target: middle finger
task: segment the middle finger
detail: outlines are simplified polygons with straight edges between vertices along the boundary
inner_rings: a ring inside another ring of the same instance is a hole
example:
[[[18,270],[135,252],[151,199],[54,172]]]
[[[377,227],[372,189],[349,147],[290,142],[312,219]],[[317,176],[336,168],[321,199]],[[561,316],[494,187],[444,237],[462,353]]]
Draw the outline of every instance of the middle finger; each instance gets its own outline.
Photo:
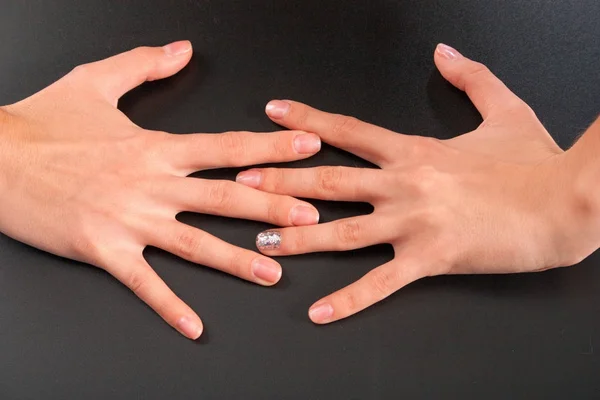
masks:
[[[309,203],[298,200],[292,197],[263,192],[231,181],[194,178],[175,178],[168,183],[168,188],[163,187],[170,199],[174,204],[178,212],[188,211],[264,222],[280,226],[286,226],[316,224],[319,219],[319,214],[316,208]]]

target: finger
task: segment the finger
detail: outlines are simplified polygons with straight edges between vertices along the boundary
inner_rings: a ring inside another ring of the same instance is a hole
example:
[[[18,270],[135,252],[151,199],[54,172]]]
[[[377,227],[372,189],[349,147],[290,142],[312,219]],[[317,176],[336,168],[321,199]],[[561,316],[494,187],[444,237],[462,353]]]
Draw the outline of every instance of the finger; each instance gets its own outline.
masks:
[[[321,147],[320,138],[315,134],[297,131],[281,131],[270,133],[238,132],[230,132],[219,134],[203,134],[169,135],[164,154],[172,165],[186,175],[192,172],[204,169],[245,166],[266,163],[284,162],[298,160],[310,157],[319,151]]]
[[[329,251],[343,251],[356,249],[382,243],[388,243],[398,236],[398,231],[390,224],[390,219],[382,216],[368,215],[343,219],[319,225],[277,229],[262,232],[257,235],[256,244],[259,250],[264,253],[273,256],[290,255]]]
[[[422,277],[418,269],[411,265],[403,265],[396,259],[371,271],[357,281],[342,289],[316,302],[309,310],[309,319],[318,324],[324,324],[348,317],[382,300],[412,282]]]
[[[507,88],[502,81],[495,76],[485,65],[466,58],[456,50],[444,44],[439,44],[436,49],[434,59],[436,65],[443,77],[459,89],[465,91],[484,119],[493,113],[525,105],[525,103]]]
[[[275,261],[254,252],[231,245],[205,232],[176,221],[161,224],[160,229],[152,229],[149,233],[147,240],[149,245],[162,249],[189,261],[210,267],[255,283],[267,286],[273,285],[279,281],[282,273],[281,266]]]
[[[299,169],[283,169],[273,168],[253,169],[239,173],[236,178],[236,182],[267,192],[293,196],[326,200],[343,201],[367,201],[375,199],[384,193],[387,174],[383,170],[334,166]]]
[[[178,72],[188,63],[192,56],[192,47],[190,41],[178,41],[162,47],[139,47],[103,60],[83,65],[77,69],[85,74],[85,78],[93,81],[109,102],[116,105],[119,98],[132,89],[147,81],[162,79],[173,75]]]
[[[336,147],[343,149],[382,167],[393,162],[402,152],[404,147],[409,146],[409,137],[361,121],[356,118],[319,111],[304,104],[292,101],[273,100],[266,105],[266,114],[275,122],[290,129],[296,129],[315,133],[320,136],[322,140]]]
[[[318,223],[319,215],[317,209],[307,202],[301,201],[289,196],[283,196],[259,191],[231,181],[190,178],[176,178],[162,188],[172,201],[179,212],[186,211],[244,219],[265,222],[275,225],[282,226],[306,225]]]
[[[170,325],[182,334],[190,339],[195,340],[202,334],[203,326],[201,321],[197,314],[174,293],[147,263],[141,256],[140,259],[121,261],[119,263],[109,266],[106,270],[117,279],[129,288],[142,300],[156,312]]]

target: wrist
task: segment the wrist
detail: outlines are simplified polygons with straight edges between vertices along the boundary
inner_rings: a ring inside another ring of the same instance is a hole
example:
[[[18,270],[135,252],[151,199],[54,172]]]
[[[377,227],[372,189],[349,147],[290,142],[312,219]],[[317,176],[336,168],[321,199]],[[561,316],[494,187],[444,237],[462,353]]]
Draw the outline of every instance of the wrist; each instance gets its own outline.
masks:
[[[600,247],[600,187],[598,180],[600,176],[600,132],[596,135],[585,135],[577,144],[557,158],[557,181],[556,188],[563,203],[555,212],[564,222],[559,226],[562,232],[559,236],[562,240],[558,247],[563,249],[568,258],[563,261],[562,265],[572,265],[581,261]]]
[[[11,156],[11,149],[12,147],[10,138],[12,137],[15,130],[14,125],[14,119],[10,113],[6,109],[6,107],[0,107],[0,197],[5,191],[7,186],[9,174],[11,168],[11,164],[10,160]]]

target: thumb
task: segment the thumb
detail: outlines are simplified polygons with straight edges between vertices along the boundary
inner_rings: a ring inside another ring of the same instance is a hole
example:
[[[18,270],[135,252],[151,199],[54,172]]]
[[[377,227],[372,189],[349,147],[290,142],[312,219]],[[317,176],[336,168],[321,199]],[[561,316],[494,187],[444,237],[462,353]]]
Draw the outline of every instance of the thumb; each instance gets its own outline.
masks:
[[[469,97],[484,119],[486,118],[493,112],[510,109],[523,105],[523,101],[508,89],[501,80],[496,77],[486,66],[480,63],[469,59],[465,57],[453,48],[444,44],[439,44],[436,48],[434,58],[435,63],[442,76],[457,88],[466,92]]]
[[[187,65],[192,56],[192,45],[188,40],[171,43],[162,47],[139,47],[103,60],[81,66],[75,69],[85,75],[85,79],[90,80],[108,101],[116,105],[119,98],[132,89],[147,81],[162,79],[174,75]]]

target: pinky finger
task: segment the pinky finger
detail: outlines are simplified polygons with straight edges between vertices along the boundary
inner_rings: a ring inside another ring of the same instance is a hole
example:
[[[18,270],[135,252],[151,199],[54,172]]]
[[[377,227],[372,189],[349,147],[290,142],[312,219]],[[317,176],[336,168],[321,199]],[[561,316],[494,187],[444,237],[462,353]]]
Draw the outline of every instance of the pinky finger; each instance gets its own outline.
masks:
[[[167,323],[189,339],[196,340],[202,333],[203,329],[203,325],[197,314],[174,293],[147,263],[141,256],[140,259],[129,260],[129,262],[111,266],[107,271],[130,289],[142,300],[164,319]]]
[[[309,317],[314,323],[325,324],[345,318],[357,313],[386,298],[403,287],[422,277],[412,265],[402,265],[399,260],[393,260],[371,271],[357,281],[338,291],[316,302],[309,310]]]

